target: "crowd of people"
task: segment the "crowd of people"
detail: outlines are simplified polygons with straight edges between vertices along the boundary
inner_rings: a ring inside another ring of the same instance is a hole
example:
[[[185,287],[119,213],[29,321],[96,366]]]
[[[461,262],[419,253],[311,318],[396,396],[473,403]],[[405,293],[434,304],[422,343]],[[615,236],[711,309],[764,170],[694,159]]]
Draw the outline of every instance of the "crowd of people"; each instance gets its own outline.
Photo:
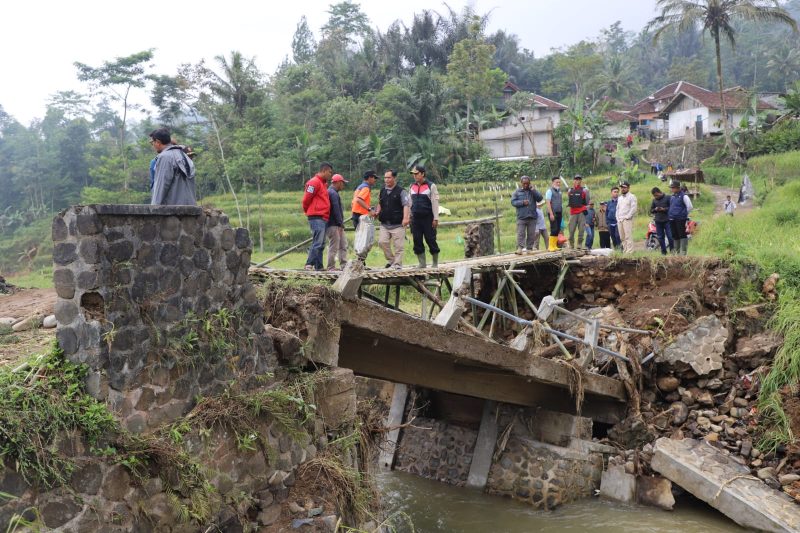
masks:
[[[379,224],[378,244],[386,260],[385,268],[402,269],[407,227],[411,229],[413,248],[419,267],[427,267],[426,244],[431,256],[431,265],[437,268],[440,250],[437,241],[437,229],[439,222],[439,194],[435,184],[427,180],[425,166],[417,164],[411,170],[413,182],[407,190],[398,183],[398,172],[392,169],[385,171],[383,178],[384,182],[374,206],[372,200],[372,192],[376,185],[378,177],[374,170],[363,173],[362,181],[353,192],[350,221],[357,230],[362,223],[372,224],[376,218]],[[347,258],[347,240],[344,233],[345,218],[340,194],[348,180],[339,174],[335,174],[331,163],[323,162],[316,175],[306,182],[302,202],[303,211],[308,219],[312,240],[305,266],[305,270],[335,270],[343,268]],[[322,261],[326,239],[328,243],[327,267]]]
[[[305,184],[302,207],[307,218],[312,237],[305,270],[342,269],[347,261],[348,245],[344,226],[349,220],[356,230],[365,216],[372,225],[377,218],[379,226],[378,244],[386,260],[386,268],[402,269],[407,227],[411,229],[413,248],[420,268],[427,266],[426,245],[431,257],[431,266],[437,267],[440,249],[437,242],[437,229],[439,222],[439,194],[435,184],[427,180],[425,166],[417,164],[411,170],[413,181],[407,190],[399,184],[397,171],[390,169],[385,172],[377,201],[373,205],[372,194],[379,176],[373,171],[365,172],[359,185],[355,188],[350,206],[351,216],[346,219],[340,194],[348,182],[341,174],[335,174],[331,163],[323,162],[317,173]],[[588,188],[583,185],[583,178],[578,173],[564,195],[561,189],[563,178],[554,176],[544,196],[533,186],[530,177],[522,176],[510,202],[516,210],[517,254],[540,248],[540,240],[551,252],[563,245],[580,249],[592,249],[597,235],[600,248],[617,249],[628,255],[633,252],[634,220],[638,211],[638,200],[626,180],[610,188],[608,200],[601,201],[597,210]],[[150,142],[157,154],[150,166],[151,205],[196,205],[194,155],[192,148],[176,144],[165,127],[150,133]],[[689,193],[676,181],[672,181],[669,196],[656,187],[651,189],[652,199],[650,209],[662,255],[670,252],[685,255],[688,249],[687,221],[693,208]],[[736,206],[728,195],[723,211],[731,217]],[[326,240],[328,245],[327,266],[323,261]]]
[[[516,208],[517,228],[517,254],[540,248],[540,239],[544,242],[546,233],[545,224],[549,221],[549,239],[547,243],[547,250],[556,251],[562,245],[575,249],[592,249],[597,235],[600,248],[617,249],[628,255],[634,251],[633,239],[635,218],[638,212],[638,199],[630,190],[630,184],[626,181],[610,188],[608,200],[601,201],[597,210],[588,188],[583,185],[582,175],[574,175],[572,186],[564,194],[561,189],[563,178],[553,177],[550,186],[543,195],[532,186],[530,177],[522,176],[519,186],[512,195],[511,204]],[[661,251],[665,255],[669,252],[685,255],[688,249],[687,222],[693,208],[690,197],[678,181],[673,181],[670,185],[671,194],[667,196],[657,186],[651,190],[652,200],[649,213],[654,217]]]

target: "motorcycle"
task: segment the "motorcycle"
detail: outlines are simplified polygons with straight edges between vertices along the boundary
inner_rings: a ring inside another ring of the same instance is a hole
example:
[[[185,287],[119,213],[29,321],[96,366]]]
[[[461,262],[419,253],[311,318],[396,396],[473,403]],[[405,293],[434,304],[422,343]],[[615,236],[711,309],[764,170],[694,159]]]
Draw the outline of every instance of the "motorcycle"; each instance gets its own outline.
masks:
[[[646,250],[653,251],[660,249],[660,244],[658,239],[657,230],[655,222],[651,219],[649,222],[647,232],[645,238],[645,246]],[[686,234],[688,239],[692,239],[692,235],[697,229],[698,223],[691,219],[687,219],[686,226]]]

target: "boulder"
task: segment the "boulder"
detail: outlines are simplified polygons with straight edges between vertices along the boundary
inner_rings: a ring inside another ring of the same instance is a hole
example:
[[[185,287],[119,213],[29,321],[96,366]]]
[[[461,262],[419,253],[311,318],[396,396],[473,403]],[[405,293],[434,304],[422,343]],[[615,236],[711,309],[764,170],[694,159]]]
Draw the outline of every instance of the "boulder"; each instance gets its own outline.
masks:
[[[641,476],[637,478],[637,499],[638,503],[658,507],[665,510],[672,510],[675,503],[675,500],[672,491],[672,482],[665,478],[660,476],[650,477],[652,476]]]
[[[668,393],[677,390],[680,384],[680,380],[673,376],[662,376],[657,379],[657,385],[659,390],[665,393]]]
[[[51,329],[56,327],[57,323],[55,316],[55,315],[52,314],[45,317],[42,324],[42,327],[47,329]]]
[[[15,332],[27,331],[41,326],[43,317],[43,315],[39,313],[34,313],[17,322],[12,326],[12,330]]]

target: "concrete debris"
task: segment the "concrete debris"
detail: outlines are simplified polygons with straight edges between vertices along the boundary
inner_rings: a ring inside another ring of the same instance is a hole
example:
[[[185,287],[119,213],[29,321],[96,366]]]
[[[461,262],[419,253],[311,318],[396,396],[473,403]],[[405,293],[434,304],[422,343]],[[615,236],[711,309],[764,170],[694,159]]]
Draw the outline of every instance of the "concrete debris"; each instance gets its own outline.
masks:
[[[710,444],[692,439],[677,440],[662,438],[656,441],[651,465],[654,470],[681,487],[720,511],[743,527],[776,532],[795,532],[800,530],[800,511],[788,496],[769,487],[751,475],[749,470]]]
[[[610,468],[602,473],[600,489],[600,496],[609,499],[625,503],[631,503],[636,501],[636,479],[634,475],[625,472],[624,467],[615,466]]]
[[[12,326],[12,330],[15,332],[25,331],[39,327],[42,325],[43,315],[40,313],[35,313],[17,322]]]
[[[677,337],[674,342],[665,348],[662,354],[658,355],[656,360],[661,363],[668,363],[674,365],[687,364],[699,375],[706,375],[715,370],[721,369],[723,365],[723,355],[725,351],[725,345],[728,338],[728,330],[722,322],[714,315],[709,315],[698,319],[684,332]]]

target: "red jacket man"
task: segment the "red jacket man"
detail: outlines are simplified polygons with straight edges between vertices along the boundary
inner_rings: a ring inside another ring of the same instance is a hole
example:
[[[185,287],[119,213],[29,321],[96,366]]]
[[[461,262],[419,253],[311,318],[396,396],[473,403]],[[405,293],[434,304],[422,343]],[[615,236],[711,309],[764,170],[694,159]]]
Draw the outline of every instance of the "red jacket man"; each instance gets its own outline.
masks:
[[[327,222],[330,217],[330,199],[327,189],[327,183],[333,173],[333,169],[330,163],[323,162],[320,166],[319,172],[305,184],[305,190],[302,202],[302,206],[308,220],[312,236],[312,242],[305,267],[308,270],[323,270],[322,260]]]
[[[327,183],[332,171],[331,169],[322,170],[305,183],[305,192],[302,201],[302,206],[306,216],[318,216],[327,222],[330,214],[330,200],[327,191]]]

